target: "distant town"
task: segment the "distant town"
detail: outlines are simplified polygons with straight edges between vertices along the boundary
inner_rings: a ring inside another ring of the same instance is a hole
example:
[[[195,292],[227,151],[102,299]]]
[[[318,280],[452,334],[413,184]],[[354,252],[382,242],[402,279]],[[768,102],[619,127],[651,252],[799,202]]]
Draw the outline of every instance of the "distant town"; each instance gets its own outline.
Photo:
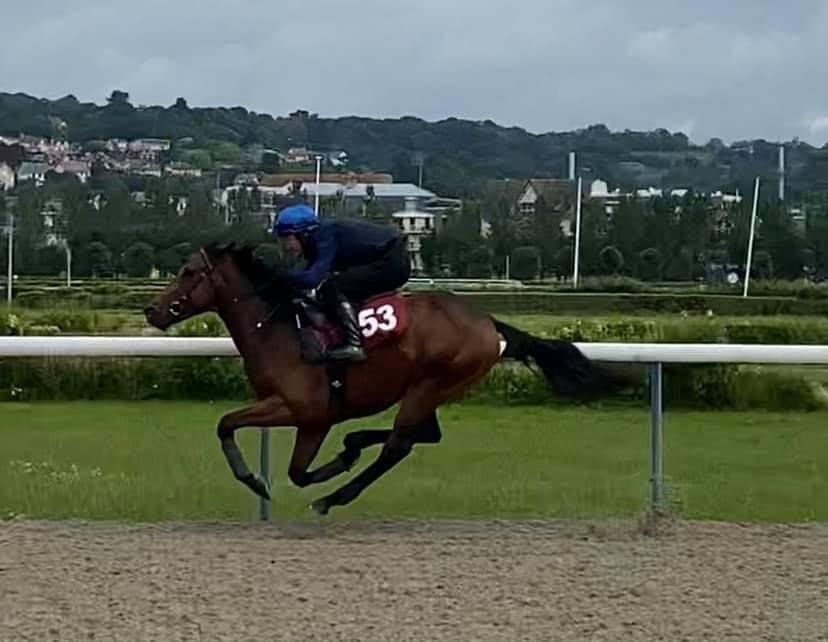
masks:
[[[412,262],[417,273],[426,269],[421,253],[423,239],[441,230],[462,206],[462,199],[439,195],[417,184],[396,182],[390,173],[349,171],[347,150],[318,152],[306,147],[292,147],[284,151],[260,148],[252,163],[261,164],[268,155],[277,172],[243,171],[230,165],[206,170],[172,156],[174,145],[187,145],[187,140],[180,141],[152,138],[95,140],[83,144],[22,134],[18,136],[0,136],[0,191],[7,192],[28,183],[40,189],[50,176],[71,175],[85,186],[96,169],[130,178],[145,179],[212,179],[212,206],[230,223],[242,214],[261,219],[263,225],[269,225],[280,207],[297,199],[318,204],[320,212],[350,215],[375,213],[394,222],[408,238]],[[571,237],[573,233],[572,191],[575,183],[575,157],[572,153],[569,159],[569,177],[557,179],[528,177],[487,181],[486,194],[491,198],[507,200],[511,211],[527,216],[533,215],[539,198],[561,211],[561,235]],[[689,191],[686,187],[667,190],[653,187],[626,192],[610,188],[605,180],[595,178],[582,185],[583,200],[600,203],[609,215],[626,199],[644,200],[665,196],[683,198]],[[741,203],[743,194],[717,191],[706,195],[714,204],[723,206]],[[153,202],[144,189],[130,190],[131,201],[138,207],[153,207]],[[44,212],[47,228],[55,228],[54,218],[62,209],[61,203],[51,200]],[[189,206],[188,197],[183,194],[173,197],[178,215],[184,214]],[[101,210],[103,194],[90,193],[91,207]],[[484,219],[479,227],[484,238],[492,233],[492,225]],[[49,242],[53,244],[59,240],[52,234]]]

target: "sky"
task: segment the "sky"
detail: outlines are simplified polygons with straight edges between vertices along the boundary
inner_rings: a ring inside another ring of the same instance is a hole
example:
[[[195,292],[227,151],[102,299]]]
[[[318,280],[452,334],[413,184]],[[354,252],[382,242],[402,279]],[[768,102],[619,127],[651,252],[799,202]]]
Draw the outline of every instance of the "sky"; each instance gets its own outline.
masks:
[[[181,95],[193,106],[238,106],[279,116],[301,108],[325,117],[344,116],[490,119],[502,125],[522,127],[532,132],[565,131],[604,122],[611,130],[664,128],[685,133],[697,144],[716,136],[728,143],[739,139],[802,140],[821,146],[828,141],[828,36],[828,0],[590,0],[401,0],[317,1],[115,0],[30,0],[5,6],[0,24],[0,90],[56,99],[67,94],[102,104],[114,88],[129,92],[133,104],[171,104]]]

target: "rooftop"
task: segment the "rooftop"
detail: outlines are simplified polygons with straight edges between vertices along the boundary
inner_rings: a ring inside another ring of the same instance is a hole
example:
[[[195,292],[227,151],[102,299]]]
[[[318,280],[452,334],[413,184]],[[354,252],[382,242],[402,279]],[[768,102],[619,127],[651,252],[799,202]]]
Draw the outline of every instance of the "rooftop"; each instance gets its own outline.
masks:
[[[372,187],[376,198],[411,198],[429,200],[436,198],[436,194],[409,183],[392,183],[388,184],[358,183],[347,185],[337,183],[319,182],[319,193],[320,197],[366,198],[368,194],[368,187]],[[316,196],[316,184],[312,182],[302,184],[302,191],[309,196]],[[273,192],[286,195],[290,193],[290,186],[286,185],[278,188],[272,188]]]

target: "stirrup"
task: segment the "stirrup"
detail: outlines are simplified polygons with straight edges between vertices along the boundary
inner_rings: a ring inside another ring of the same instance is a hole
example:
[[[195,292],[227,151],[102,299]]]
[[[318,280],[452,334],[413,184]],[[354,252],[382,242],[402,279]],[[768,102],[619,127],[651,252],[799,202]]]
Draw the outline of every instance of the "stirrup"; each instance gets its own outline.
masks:
[[[346,344],[328,350],[326,356],[331,359],[338,361],[342,360],[347,361],[364,361],[368,358],[363,348],[347,344]]]

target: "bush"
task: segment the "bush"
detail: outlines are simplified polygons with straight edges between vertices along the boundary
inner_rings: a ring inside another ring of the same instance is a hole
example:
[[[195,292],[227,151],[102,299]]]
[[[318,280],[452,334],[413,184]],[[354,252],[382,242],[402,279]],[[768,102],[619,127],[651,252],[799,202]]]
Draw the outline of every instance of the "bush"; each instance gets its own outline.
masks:
[[[202,358],[106,359],[53,358],[0,360],[0,401],[84,400],[146,400],[150,399],[247,400],[252,394],[239,358]],[[665,405],[669,407],[787,410],[812,410],[824,407],[821,391],[801,377],[750,366],[677,366],[665,366]],[[503,364],[495,368],[464,396],[465,400],[504,405],[547,404],[572,404],[570,400],[553,395],[541,377],[532,370],[516,364]],[[616,396],[614,400],[644,404],[649,397],[643,370],[640,385]]]
[[[709,311],[719,316],[782,315],[811,315],[816,316],[828,314],[828,300],[769,297],[749,297],[701,294],[674,294],[626,293],[620,287],[617,294],[595,294],[580,292],[458,292],[458,296],[462,297],[482,311],[493,314],[537,314],[546,313],[560,315],[617,314],[635,315],[661,313],[674,313],[705,314]],[[616,283],[625,283],[619,278]]]
[[[81,310],[67,308],[34,312],[30,310],[20,311],[0,318],[5,320],[0,328],[3,334],[28,335],[59,334],[109,334],[123,332],[136,317],[124,313]]]
[[[108,399],[131,400],[160,399],[193,399],[200,400],[249,398],[251,394],[239,359],[204,358],[183,359],[163,358],[148,359],[82,358],[0,359],[0,400],[93,400]]]
[[[576,292],[568,284],[552,286],[535,282],[525,285],[518,282],[493,284],[484,282],[474,283],[409,284],[408,290],[452,290],[489,313],[605,314],[676,313],[684,311],[691,313],[706,313],[708,309],[718,315],[828,315],[828,285],[799,282],[756,281],[751,285],[751,297],[743,298],[740,289],[724,285],[701,285],[689,282],[683,285],[646,283],[627,277],[589,277],[582,280]],[[163,288],[163,283],[144,280],[101,281],[90,280],[71,288],[61,286],[35,287],[30,284],[18,288],[15,301],[20,308],[40,309],[70,306],[89,309],[120,309],[138,312]]]

